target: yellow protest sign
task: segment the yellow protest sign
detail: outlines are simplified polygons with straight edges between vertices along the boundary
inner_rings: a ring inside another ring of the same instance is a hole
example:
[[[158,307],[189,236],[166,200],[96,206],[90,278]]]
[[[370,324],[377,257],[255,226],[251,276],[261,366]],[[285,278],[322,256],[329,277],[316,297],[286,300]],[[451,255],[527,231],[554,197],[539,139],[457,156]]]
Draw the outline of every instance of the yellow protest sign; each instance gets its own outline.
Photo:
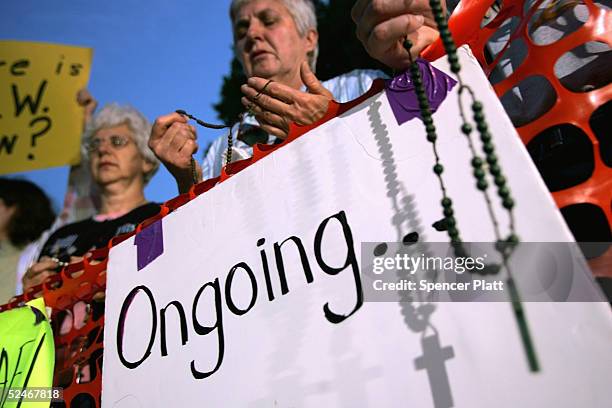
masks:
[[[45,305],[43,298],[39,298],[28,302],[25,306],[0,313],[0,408],[10,408],[19,406],[23,408],[49,406],[50,400],[54,398],[52,387],[55,356],[53,333],[46,314]]]
[[[80,140],[82,129],[83,112],[76,102],[76,92],[86,86],[89,78],[92,58],[92,49],[87,48],[44,43],[13,41],[0,41],[0,174],[4,174],[65,165],[77,164],[80,160]]]

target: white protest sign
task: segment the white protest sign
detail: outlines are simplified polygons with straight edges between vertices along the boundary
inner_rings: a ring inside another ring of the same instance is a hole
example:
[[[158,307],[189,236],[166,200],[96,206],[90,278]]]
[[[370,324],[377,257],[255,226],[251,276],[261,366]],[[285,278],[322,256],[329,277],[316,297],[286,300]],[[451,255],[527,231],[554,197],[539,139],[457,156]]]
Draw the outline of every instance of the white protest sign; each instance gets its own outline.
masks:
[[[480,303],[374,302],[361,296],[372,281],[366,265],[361,265],[362,243],[399,242],[409,233],[417,232],[419,242],[448,242],[447,233],[430,227],[442,217],[440,184],[432,171],[434,156],[419,119],[398,125],[383,91],[272,153],[150,226],[156,259],[137,268],[140,248],[132,237],[109,251],[102,402],[104,407],[158,407],[181,406],[233,407],[545,407],[608,407],[610,400],[612,317],[606,303],[523,303],[540,370],[531,373],[510,303]],[[475,60],[462,49],[461,62],[467,80],[483,103],[500,161],[516,202],[514,223],[524,242],[572,241],[569,232],[521,142]],[[434,115],[438,129],[438,152],[445,167],[444,176],[464,241],[494,241],[494,231],[482,193],[475,188],[466,140],[460,133],[456,86]],[[597,294],[582,258],[578,258],[572,288]],[[504,235],[508,233],[508,216],[493,196],[494,212]],[[433,64],[448,73],[444,60]]]

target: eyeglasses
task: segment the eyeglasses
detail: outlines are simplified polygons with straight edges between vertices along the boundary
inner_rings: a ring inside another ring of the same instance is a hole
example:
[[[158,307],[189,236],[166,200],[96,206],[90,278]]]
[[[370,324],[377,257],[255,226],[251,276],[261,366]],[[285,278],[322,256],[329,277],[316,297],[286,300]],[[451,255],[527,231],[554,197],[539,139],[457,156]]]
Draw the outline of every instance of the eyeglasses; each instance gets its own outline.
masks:
[[[98,151],[100,147],[103,143],[106,140],[110,142],[110,146],[115,150],[121,149],[130,143],[130,139],[119,135],[113,135],[106,139],[98,138],[94,138],[90,140],[86,147],[88,152],[91,153]]]

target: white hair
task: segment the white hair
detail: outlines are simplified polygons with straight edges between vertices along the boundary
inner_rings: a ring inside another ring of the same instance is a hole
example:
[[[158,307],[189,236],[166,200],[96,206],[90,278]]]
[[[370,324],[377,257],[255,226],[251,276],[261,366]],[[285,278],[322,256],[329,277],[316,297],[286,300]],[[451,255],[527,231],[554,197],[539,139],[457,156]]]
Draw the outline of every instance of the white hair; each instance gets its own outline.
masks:
[[[115,103],[111,103],[103,107],[92,119],[86,128],[82,140],[82,153],[87,152],[87,147],[97,132],[101,129],[125,125],[132,131],[132,138],[136,145],[144,160],[152,165],[152,169],[143,175],[145,184],[153,177],[159,166],[159,161],[148,146],[148,141],[152,126],[145,116],[133,107],[129,106],[121,106]],[[87,153],[82,155],[87,158]]]
[[[311,0],[278,0],[287,8],[293,19],[299,34],[301,37],[305,37],[310,30],[317,32],[317,22],[314,4]],[[232,0],[230,7],[230,17],[233,22],[240,9],[252,0]],[[314,50],[308,54],[308,62],[313,72],[315,72],[319,48],[317,43]]]

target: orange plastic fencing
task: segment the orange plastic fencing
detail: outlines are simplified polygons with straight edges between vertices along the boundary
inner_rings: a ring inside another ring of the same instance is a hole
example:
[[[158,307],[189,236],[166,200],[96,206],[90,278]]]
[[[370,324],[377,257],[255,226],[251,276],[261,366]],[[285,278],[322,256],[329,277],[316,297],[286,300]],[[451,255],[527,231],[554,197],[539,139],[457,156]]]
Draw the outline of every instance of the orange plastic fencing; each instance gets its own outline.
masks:
[[[102,340],[104,326],[103,299],[106,283],[106,269],[108,248],[93,251],[92,255],[81,262],[68,265],[59,274],[52,277],[43,284],[34,287],[8,304],[0,306],[0,312],[22,305],[22,302],[41,296],[45,299],[46,306],[52,308],[51,323],[53,328],[56,353],[56,362],[54,378],[54,386],[61,386],[64,390],[63,396],[66,403],[53,403],[53,407],[88,406],[100,407],[101,390]]]
[[[607,115],[612,114],[612,65],[608,64],[607,73],[590,81],[596,85],[589,85],[579,89],[568,89],[555,73],[555,66],[561,57],[567,57],[571,51],[579,55],[581,45],[599,43],[612,47],[612,11],[591,0],[503,0],[493,17],[489,16],[494,0],[464,0],[455,10],[448,24],[457,45],[468,44],[489,78],[502,61],[511,47],[520,45],[522,49],[522,63],[509,75],[493,85],[495,91],[500,98],[517,87],[528,78],[544,77],[556,94],[556,99],[544,114],[517,127],[521,139],[528,147],[547,132],[578,128],[587,136],[584,141],[591,149],[592,172],[587,169],[586,177],[574,185],[558,188],[551,188],[554,199],[566,217],[578,240],[594,240],[611,241],[612,217],[612,119],[606,119]],[[554,25],[557,30],[565,31],[559,40],[543,45],[541,41],[533,41],[534,28],[546,24]],[[605,254],[590,262],[594,275],[612,277],[612,246]],[[508,40],[501,50],[492,56],[488,45],[497,31],[511,27]],[[573,31],[567,21],[576,6],[588,9],[588,18]],[[589,164],[573,162],[568,164],[565,158],[555,163],[552,170],[562,174],[573,171],[569,166],[589,166]],[[427,50],[427,56],[433,58],[441,56],[444,50],[439,42]],[[579,211],[573,223],[568,218],[573,213],[584,208],[596,212],[587,218],[582,218],[585,214]],[[611,62],[612,50],[598,56]],[[592,73],[587,71],[580,74],[588,77]],[[589,237],[603,237],[594,239],[581,237]]]

